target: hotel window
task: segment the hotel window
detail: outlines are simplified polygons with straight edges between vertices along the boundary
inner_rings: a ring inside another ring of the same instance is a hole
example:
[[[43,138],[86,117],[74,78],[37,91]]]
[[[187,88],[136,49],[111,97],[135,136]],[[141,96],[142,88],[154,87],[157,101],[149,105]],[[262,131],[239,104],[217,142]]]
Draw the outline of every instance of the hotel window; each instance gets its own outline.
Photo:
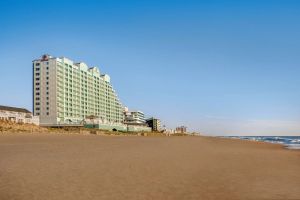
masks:
[[[38,76],[41,74],[39,73],[34,74],[37,76]]]
[[[37,66],[38,66],[41,64],[39,63],[34,64]]]
[[[36,83],[36,86],[40,85],[40,83]]]
[[[40,100],[40,98],[36,98],[36,100]]]
[[[46,92],[47,95],[49,95],[49,92]]]
[[[36,71],[40,71],[40,68],[36,68]]]
[[[37,106],[36,110],[40,110],[39,106],[38,108]]]
[[[47,80],[49,80],[49,77],[46,77]]]
[[[49,115],[49,112],[45,113],[48,115]]]
[[[36,95],[40,95],[39,91],[38,93],[37,91]]]
[[[49,75],[49,72],[46,72],[46,75]]]
[[[40,79],[41,78],[36,78],[36,81],[39,81]]]

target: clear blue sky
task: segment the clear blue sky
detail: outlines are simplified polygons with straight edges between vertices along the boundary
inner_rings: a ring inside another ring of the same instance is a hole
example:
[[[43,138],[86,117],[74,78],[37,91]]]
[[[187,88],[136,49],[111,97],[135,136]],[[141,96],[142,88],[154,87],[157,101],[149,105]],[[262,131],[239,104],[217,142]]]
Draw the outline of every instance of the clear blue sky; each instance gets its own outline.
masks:
[[[277,0],[225,1],[153,0],[145,1],[141,0],[65,1],[39,1],[0,1],[0,104],[5,105],[24,107],[31,109],[32,102],[31,83],[31,61],[45,53],[55,56],[64,56],[76,61],[83,61],[90,65],[96,65],[100,67],[101,72],[109,74],[123,104],[130,108],[142,110],[147,114],[161,118],[166,126],[186,125],[192,130],[214,135],[256,134],[261,135],[300,135],[300,1]]]

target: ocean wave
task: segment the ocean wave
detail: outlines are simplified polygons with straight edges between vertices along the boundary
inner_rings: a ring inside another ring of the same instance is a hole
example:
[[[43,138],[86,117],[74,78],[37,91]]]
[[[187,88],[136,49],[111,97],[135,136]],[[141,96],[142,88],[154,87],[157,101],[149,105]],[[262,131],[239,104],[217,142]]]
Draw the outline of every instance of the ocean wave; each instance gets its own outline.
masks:
[[[258,141],[271,143],[280,144],[284,145],[286,148],[291,149],[300,149],[300,136],[234,136],[229,138],[238,138],[244,140]]]

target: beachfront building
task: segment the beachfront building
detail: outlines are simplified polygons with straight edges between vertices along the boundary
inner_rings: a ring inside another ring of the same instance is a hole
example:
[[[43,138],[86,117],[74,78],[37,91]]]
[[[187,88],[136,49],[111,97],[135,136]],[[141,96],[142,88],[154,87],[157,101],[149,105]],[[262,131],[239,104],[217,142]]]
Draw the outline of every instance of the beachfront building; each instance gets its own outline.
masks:
[[[147,119],[146,122],[148,125],[148,126],[152,128],[152,131],[161,131],[161,123],[159,119],[155,118],[152,117],[152,118]]]
[[[125,111],[125,123],[130,124],[143,124],[145,125],[146,123],[145,116],[143,112],[141,111],[127,111],[129,110]]]
[[[95,118],[103,124],[121,124],[124,120],[124,109],[118,97],[116,92],[113,88],[109,76],[105,74],[101,74],[97,67],[89,67],[83,62],[76,63],[69,59],[64,57],[53,57],[49,55],[43,55],[42,57],[33,61],[33,113],[40,117],[40,124],[45,126],[79,124],[84,124],[86,119]]]
[[[23,123],[34,124],[39,125],[39,117],[37,116],[33,116],[31,112],[26,109],[22,108],[12,107],[4,106],[0,106],[0,120],[11,121],[17,123]]]
[[[124,116],[125,116],[124,123],[127,127],[127,130],[130,131],[138,131],[149,132],[153,129],[151,129],[146,122],[144,113],[141,111],[129,111],[127,107],[125,107]]]
[[[187,133],[187,127],[185,126],[179,126],[181,127],[176,127],[176,128],[175,132],[178,133]]]

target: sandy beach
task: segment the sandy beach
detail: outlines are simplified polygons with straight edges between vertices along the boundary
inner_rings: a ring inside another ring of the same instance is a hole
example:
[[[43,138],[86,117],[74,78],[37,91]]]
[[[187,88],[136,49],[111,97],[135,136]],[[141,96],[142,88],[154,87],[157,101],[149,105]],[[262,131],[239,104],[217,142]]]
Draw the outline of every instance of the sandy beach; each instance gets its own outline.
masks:
[[[170,199],[256,199],[300,199],[300,151],[287,150],[278,145],[238,140],[203,137],[135,137],[84,135],[31,135],[0,135],[0,196],[1,200],[68,199],[82,200],[93,199],[159,199],[163,200]]]

